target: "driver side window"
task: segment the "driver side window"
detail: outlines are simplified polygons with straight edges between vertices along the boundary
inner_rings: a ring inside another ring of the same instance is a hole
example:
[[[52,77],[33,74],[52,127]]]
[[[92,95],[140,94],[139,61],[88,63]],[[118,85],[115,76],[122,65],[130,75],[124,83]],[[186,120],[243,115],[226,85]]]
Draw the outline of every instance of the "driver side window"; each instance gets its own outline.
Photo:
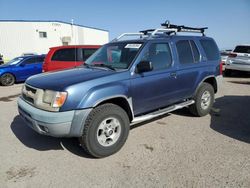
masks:
[[[30,58],[26,60],[25,60],[22,64],[28,65],[26,64],[32,64],[37,63],[37,58]]]
[[[144,54],[141,60],[142,61],[149,61],[151,62],[153,67],[153,71],[166,69],[170,67],[172,63],[172,57],[170,48],[168,43],[154,43],[150,45]]]

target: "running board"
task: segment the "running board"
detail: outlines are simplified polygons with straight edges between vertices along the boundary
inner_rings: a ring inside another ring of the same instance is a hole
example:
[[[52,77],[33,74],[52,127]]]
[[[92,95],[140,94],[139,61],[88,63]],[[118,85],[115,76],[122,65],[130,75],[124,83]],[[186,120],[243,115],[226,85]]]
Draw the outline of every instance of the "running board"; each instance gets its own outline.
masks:
[[[141,122],[155,118],[155,117],[163,115],[172,111],[174,111],[190,105],[196,102],[193,100],[189,100],[178,104],[176,104],[172,106],[170,106],[166,108],[158,110],[148,114],[136,117],[135,117],[131,123],[131,125],[136,124],[140,122]]]

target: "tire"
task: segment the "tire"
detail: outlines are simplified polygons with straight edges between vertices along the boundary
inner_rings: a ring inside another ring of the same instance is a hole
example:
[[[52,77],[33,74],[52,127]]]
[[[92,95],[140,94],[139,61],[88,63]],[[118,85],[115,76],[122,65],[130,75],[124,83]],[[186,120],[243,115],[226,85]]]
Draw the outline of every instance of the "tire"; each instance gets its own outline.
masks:
[[[113,154],[119,151],[125,143],[129,133],[130,127],[130,122],[127,113],[120,107],[111,103],[107,103],[99,106],[93,109],[90,113],[85,122],[83,133],[79,140],[81,145],[85,151],[94,157],[99,158],[105,157]],[[114,127],[108,127],[112,125]]]
[[[229,77],[230,76],[232,75],[232,70],[228,69],[225,69],[224,71],[224,75]]]
[[[0,79],[1,84],[4,86],[9,86],[14,84],[15,82],[15,78],[12,74],[8,73],[6,73],[2,75]]]
[[[191,113],[195,115],[196,116],[201,117],[206,115],[209,114],[210,111],[213,105],[214,101],[214,89],[212,85],[208,83],[202,83],[198,90],[197,91],[194,97],[195,103],[190,106],[189,108]]]

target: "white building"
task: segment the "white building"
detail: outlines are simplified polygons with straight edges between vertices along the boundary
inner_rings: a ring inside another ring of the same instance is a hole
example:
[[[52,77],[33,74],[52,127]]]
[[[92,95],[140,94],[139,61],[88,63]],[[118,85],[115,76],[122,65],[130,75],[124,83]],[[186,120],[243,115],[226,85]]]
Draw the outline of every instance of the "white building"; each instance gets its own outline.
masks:
[[[44,21],[11,20],[0,20],[0,54],[2,54],[4,59],[8,60],[26,53],[30,53],[45,54],[49,51],[49,48],[54,46],[69,45],[101,45],[107,43],[109,40],[109,32],[106,30],[78,25],[65,22],[57,21]]]

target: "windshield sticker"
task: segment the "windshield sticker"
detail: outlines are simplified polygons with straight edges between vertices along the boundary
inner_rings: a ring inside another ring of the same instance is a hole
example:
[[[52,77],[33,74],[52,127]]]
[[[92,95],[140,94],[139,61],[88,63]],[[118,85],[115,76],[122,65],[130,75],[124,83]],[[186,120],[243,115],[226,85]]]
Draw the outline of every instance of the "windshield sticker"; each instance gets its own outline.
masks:
[[[130,48],[139,49],[140,48],[142,44],[128,44],[124,47],[126,48]]]

